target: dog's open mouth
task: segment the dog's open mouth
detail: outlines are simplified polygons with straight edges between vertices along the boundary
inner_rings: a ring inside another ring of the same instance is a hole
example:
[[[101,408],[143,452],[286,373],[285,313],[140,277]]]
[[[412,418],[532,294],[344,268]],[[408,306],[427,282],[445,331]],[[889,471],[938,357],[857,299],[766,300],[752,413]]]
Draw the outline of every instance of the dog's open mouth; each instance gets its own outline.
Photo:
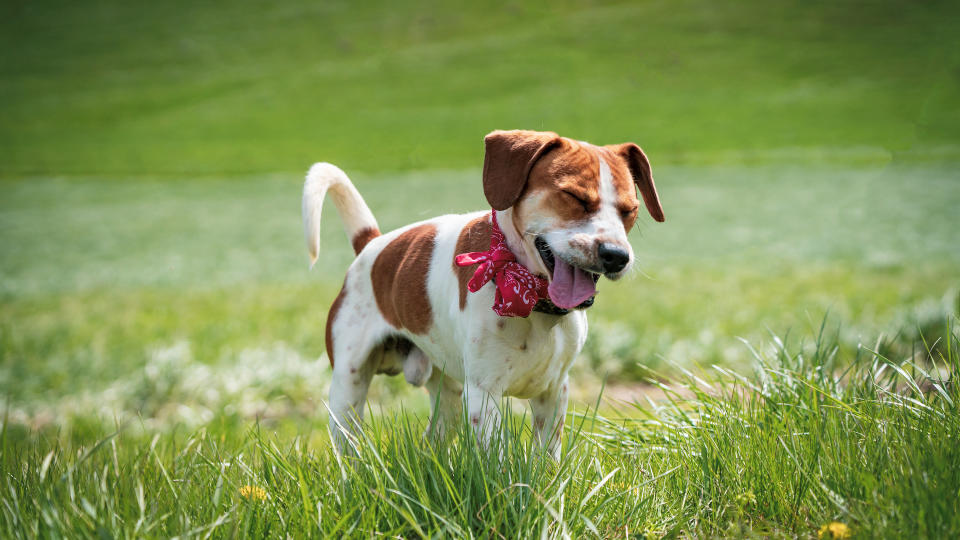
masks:
[[[554,255],[548,244],[540,235],[535,238],[535,245],[549,273],[552,275],[554,269],[555,261]]]
[[[538,236],[535,240],[535,246],[551,276],[548,292],[551,302],[560,309],[586,308],[593,304],[593,298],[596,293],[596,284],[599,280],[600,274],[592,272],[571,264],[554,254],[546,240]]]

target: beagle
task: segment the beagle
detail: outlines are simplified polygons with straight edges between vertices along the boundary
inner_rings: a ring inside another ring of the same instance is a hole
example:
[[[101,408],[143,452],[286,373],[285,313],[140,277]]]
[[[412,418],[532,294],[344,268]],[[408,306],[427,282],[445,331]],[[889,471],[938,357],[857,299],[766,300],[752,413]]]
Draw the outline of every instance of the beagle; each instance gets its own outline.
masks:
[[[415,223],[382,235],[368,206],[342,170],[326,162],[313,165],[306,176],[302,204],[304,231],[312,268],[318,257],[321,206],[329,189],[357,256],[347,271],[342,289],[330,307],[326,325],[326,349],[333,371],[329,400],[331,436],[340,451],[362,417],[368,388],[374,374],[403,374],[409,383],[428,388],[432,410],[428,433],[441,435],[461,416],[465,404],[468,418],[481,442],[488,443],[500,420],[500,400],[507,395],[530,400],[535,438],[548,454],[557,456],[568,398],[568,370],[585,343],[587,328],[586,308],[593,304],[599,277],[617,280],[630,270],[634,257],[626,235],[638,217],[637,187],[649,214],[662,223],[664,217],[647,157],[635,143],[599,146],[558,136],[555,132],[495,131],[486,136],[482,188],[492,210],[462,215],[447,215]]]

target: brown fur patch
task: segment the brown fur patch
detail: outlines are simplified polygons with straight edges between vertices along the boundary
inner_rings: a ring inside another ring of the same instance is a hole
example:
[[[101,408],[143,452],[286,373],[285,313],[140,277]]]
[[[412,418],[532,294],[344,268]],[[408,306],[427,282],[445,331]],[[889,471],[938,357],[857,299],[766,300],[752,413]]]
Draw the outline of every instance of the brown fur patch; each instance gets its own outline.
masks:
[[[597,154],[579,142],[566,139],[562,139],[563,144],[542,157],[533,168],[528,179],[527,192],[544,191],[549,193],[549,205],[554,214],[562,220],[572,222],[582,220],[598,210],[600,206],[599,163]]]
[[[425,224],[407,230],[392,241],[379,253],[372,266],[371,277],[375,299],[379,309],[387,322],[397,328],[404,328],[416,334],[425,334],[432,324],[432,312],[427,291],[427,274],[435,245],[436,229],[435,225]]]
[[[500,211],[514,205],[523,191],[531,169],[541,156],[551,148],[562,142],[559,136],[552,132],[543,132],[520,130],[511,131],[494,131],[485,136],[485,152],[483,172],[483,187],[485,195],[491,207]]]
[[[334,367],[333,338],[332,327],[335,319],[340,309],[346,293],[347,284],[345,279],[342,287],[338,295],[330,307],[326,321],[325,340],[325,344],[328,357],[331,367]]]
[[[351,243],[355,253],[358,255],[367,244],[373,239],[381,235],[381,233],[377,227],[365,227],[354,234],[351,240]]]
[[[488,213],[470,221],[460,232],[454,251],[454,256],[464,253],[483,251],[487,250],[490,245],[491,225]],[[467,284],[476,271],[476,266],[461,267],[456,265],[455,259],[451,263],[458,280],[459,288],[459,307],[462,312],[465,308],[468,291]]]

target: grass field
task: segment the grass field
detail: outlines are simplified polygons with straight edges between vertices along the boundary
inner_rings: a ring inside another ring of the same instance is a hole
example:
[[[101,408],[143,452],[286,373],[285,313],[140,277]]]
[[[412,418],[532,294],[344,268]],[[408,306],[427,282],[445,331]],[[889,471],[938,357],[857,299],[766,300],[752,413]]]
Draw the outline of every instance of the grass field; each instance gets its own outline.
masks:
[[[323,352],[323,319],[352,255],[335,212],[326,212],[322,240],[323,261],[313,273],[307,271],[298,211],[299,177],[276,177],[126,182],[88,178],[8,180],[0,236],[7,249],[1,267],[4,277],[0,379],[17,409],[35,417],[54,404],[59,418],[115,392],[116,382],[138,377],[160,351],[175,349],[187,359],[218,368],[235,365],[243,356],[281,348],[307,364]],[[600,300],[591,311],[591,335],[580,366],[584,399],[589,402],[603,376],[626,382],[645,374],[640,365],[675,374],[677,366],[718,363],[747,369],[752,361],[737,337],[763,344],[769,330],[807,335],[829,312],[842,328],[840,343],[849,350],[862,341],[873,346],[882,333],[899,355],[916,341],[918,327],[934,338],[958,307],[960,252],[944,229],[960,203],[960,193],[948,167],[808,168],[786,167],[662,168],[659,176],[669,220],[663,225],[645,223],[632,234],[640,270],[624,283],[600,283]],[[385,229],[437,213],[437,209],[469,210],[483,207],[476,170],[356,178]],[[138,410],[139,388],[121,401],[123,410]],[[319,400],[327,392],[274,388]],[[426,398],[418,392],[410,397],[425,408]],[[175,393],[162,398],[180,402],[187,397]]]
[[[947,341],[944,356],[897,364],[861,350],[854,358],[839,357],[829,335],[822,335],[807,355],[781,348],[769,357],[757,352],[758,370],[754,376],[732,376],[724,371],[689,376],[665,391],[669,399],[660,405],[640,404],[625,407],[626,417],[599,416],[593,411],[573,416],[560,461],[544,458],[530,443],[520,417],[507,422],[491,450],[495,458],[479,448],[465,419],[455,443],[444,445],[420,438],[424,423],[408,415],[375,417],[348,457],[339,458],[315,440],[327,435],[309,427],[291,432],[219,419],[200,429],[153,436],[119,426],[115,432],[97,440],[88,428],[27,433],[22,426],[5,424],[0,443],[5,486],[0,526],[5,536],[120,536],[369,537],[375,532],[391,537],[661,537],[666,536],[809,537],[824,526],[842,527],[839,537],[954,537],[960,528],[955,496],[960,480],[960,413],[958,335]]]
[[[848,524],[858,537],[954,537],[960,532],[955,503],[960,488],[956,321],[960,313],[960,8],[949,2],[565,2],[459,6],[427,4],[116,2],[6,2],[0,8],[0,76],[0,390],[5,411],[0,446],[0,530],[3,536],[479,536],[811,536],[832,519]],[[574,406],[564,459],[548,463],[527,448],[529,434],[514,424],[503,433],[503,462],[481,456],[467,436],[437,448],[420,440],[428,398],[395,378],[375,381],[370,398],[375,413],[355,460],[339,462],[327,446],[325,405],[329,380],[322,340],[325,315],[353,255],[334,211],[324,213],[320,264],[308,273],[299,217],[301,178],[312,161],[331,160],[349,172],[385,230],[442,213],[482,209],[480,138],[494,128],[544,128],[600,143],[636,141],[649,153],[668,221],[660,225],[646,219],[631,234],[638,271],[621,283],[601,282],[586,349],[574,368]]]
[[[955,74],[960,46],[960,16],[955,2],[732,2],[721,5],[702,1],[469,3],[412,2],[399,9],[392,2],[287,2],[278,7],[259,0],[201,3],[180,0],[158,3],[99,0],[81,3],[50,0],[39,2],[6,1],[0,13],[0,48],[12,52],[0,58],[0,170],[11,173],[179,175],[295,171],[322,156],[348,170],[385,171],[475,167],[481,161],[481,136],[490,130],[514,127],[546,129],[597,142],[637,141],[662,163],[825,160],[885,163],[893,159],[958,158],[960,85]]]

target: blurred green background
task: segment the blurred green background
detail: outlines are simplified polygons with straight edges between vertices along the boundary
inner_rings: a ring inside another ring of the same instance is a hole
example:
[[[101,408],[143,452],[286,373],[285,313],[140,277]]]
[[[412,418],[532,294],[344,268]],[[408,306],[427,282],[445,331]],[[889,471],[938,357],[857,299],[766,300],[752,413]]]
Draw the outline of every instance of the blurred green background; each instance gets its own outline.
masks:
[[[663,225],[645,219],[632,234],[639,271],[624,283],[601,283],[586,350],[576,369],[581,398],[588,401],[606,376],[615,395],[634,396],[648,367],[666,375],[685,367],[717,363],[744,369],[750,356],[737,337],[770,347],[769,332],[809,337],[827,314],[844,347],[877,346],[892,356],[909,356],[923,334],[935,337],[960,303],[960,5],[955,2],[715,2],[701,1],[471,3],[464,5],[423,2],[69,2],[12,0],[0,4],[0,387],[13,420],[42,425],[80,416],[140,415],[146,422],[205,421],[217,414],[320,417],[328,376],[322,341],[325,314],[352,256],[335,211],[325,212],[320,264],[308,274],[298,212],[302,176],[313,161],[333,161],[350,173],[385,230],[436,214],[485,208],[480,185],[483,135],[494,129],[543,129],[601,144],[635,141],[649,154],[668,219]],[[373,399],[402,399],[422,409],[427,399],[386,378],[374,386]]]

